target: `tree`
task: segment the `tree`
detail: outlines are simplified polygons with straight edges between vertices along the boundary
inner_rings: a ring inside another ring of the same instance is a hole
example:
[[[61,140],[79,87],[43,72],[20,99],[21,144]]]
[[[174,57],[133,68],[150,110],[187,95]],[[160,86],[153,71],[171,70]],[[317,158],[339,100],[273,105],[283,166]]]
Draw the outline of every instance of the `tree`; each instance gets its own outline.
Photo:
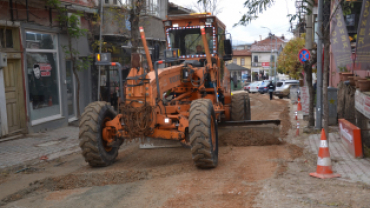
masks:
[[[66,32],[68,41],[68,45],[62,46],[64,52],[68,58],[72,63],[72,70],[77,83],[76,99],[77,109],[77,118],[79,119],[81,114],[80,113],[80,104],[79,100],[80,86],[80,80],[78,75],[78,71],[83,70],[88,68],[91,60],[91,58],[79,58],[79,51],[73,47],[72,42],[73,39],[78,39],[87,33],[89,31],[86,29],[82,29],[80,26],[80,22],[79,17],[83,16],[83,14],[78,12],[74,13],[70,13],[68,16],[68,11],[67,7],[62,7],[60,0],[47,0],[47,4],[54,8],[58,13],[57,20],[60,24],[60,27]]]
[[[211,14],[216,16],[222,12],[222,8],[219,7],[221,1],[222,3],[222,0],[198,0],[197,2],[190,5],[189,4],[189,8],[193,9],[197,12],[210,12]]]
[[[299,73],[303,72],[303,67],[299,60],[297,55],[302,48],[304,48],[305,43],[305,39],[302,37],[298,37],[291,39],[285,46],[283,50],[280,54],[278,58],[278,72],[281,73],[288,74],[293,78],[298,79],[299,77]]]
[[[322,25],[321,32],[322,30],[323,37],[319,37],[323,39],[324,51],[324,62],[323,85],[323,100],[324,108],[323,106],[324,118],[324,128],[327,134],[328,132],[328,105],[327,94],[330,53],[329,55],[330,43],[330,24],[331,20],[339,7],[335,6],[332,10],[333,11],[330,16],[329,21]],[[244,7],[248,10],[242,16],[238,23],[233,26],[241,25],[245,26],[253,20],[258,18],[258,14],[266,10],[274,4],[276,0],[246,0],[244,3]],[[303,13],[311,14],[312,13],[311,9],[315,3],[315,0],[302,0],[302,10],[299,10],[299,14],[289,15],[290,19],[290,23],[291,22],[297,19],[300,24],[302,21]],[[353,1],[339,0],[339,5],[341,5],[344,12],[346,11],[353,6]],[[310,96],[313,97],[312,91],[312,80],[311,73],[305,73],[309,76],[306,76],[306,82],[309,86]],[[311,70],[313,62],[305,64],[304,68],[307,72]],[[313,109],[311,112],[311,105],[313,105],[313,99],[310,99],[310,117],[313,118]],[[327,2],[328,0],[324,0]]]

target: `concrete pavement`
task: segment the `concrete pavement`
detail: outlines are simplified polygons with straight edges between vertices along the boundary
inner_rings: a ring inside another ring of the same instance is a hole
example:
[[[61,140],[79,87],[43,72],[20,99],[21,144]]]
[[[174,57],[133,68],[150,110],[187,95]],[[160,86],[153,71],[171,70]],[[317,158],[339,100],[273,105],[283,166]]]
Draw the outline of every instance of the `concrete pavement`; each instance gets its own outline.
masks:
[[[28,164],[31,165],[41,161],[40,159],[50,160],[58,158],[63,156],[69,154],[80,151],[78,139],[79,127],[68,126],[63,128],[58,129],[44,133],[30,134],[26,135],[14,140],[0,142],[0,168],[5,168],[13,166],[19,166]]]
[[[332,166],[333,170],[341,175],[341,179],[349,179],[355,181],[363,182],[369,184],[370,184],[370,158],[359,159],[355,159],[344,147],[340,139],[340,134],[337,132],[329,134],[329,148],[332,161]],[[319,149],[321,134],[312,134],[314,135],[309,135],[305,142],[308,148],[312,153],[317,155]]]

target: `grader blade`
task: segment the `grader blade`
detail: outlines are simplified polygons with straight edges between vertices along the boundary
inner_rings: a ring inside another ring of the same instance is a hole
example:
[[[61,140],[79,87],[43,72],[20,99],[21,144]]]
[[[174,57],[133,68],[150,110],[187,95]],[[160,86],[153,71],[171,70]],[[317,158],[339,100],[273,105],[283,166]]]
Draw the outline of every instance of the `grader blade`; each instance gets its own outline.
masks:
[[[225,127],[230,126],[228,127],[241,126],[250,126],[267,125],[274,125],[279,126],[281,122],[280,120],[245,120],[241,121],[226,121],[218,124],[219,127]]]
[[[278,141],[280,140],[280,120],[247,120],[245,121],[232,121],[224,122],[219,124],[218,134],[220,139],[228,140],[236,136],[238,138],[249,141],[256,146],[265,142]],[[230,142],[225,142],[228,143]]]
[[[150,138],[146,137],[148,138],[141,138],[140,141],[140,148],[143,149],[160,148],[167,148],[182,147],[182,146],[179,141],[174,140],[170,140],[156,139]]]

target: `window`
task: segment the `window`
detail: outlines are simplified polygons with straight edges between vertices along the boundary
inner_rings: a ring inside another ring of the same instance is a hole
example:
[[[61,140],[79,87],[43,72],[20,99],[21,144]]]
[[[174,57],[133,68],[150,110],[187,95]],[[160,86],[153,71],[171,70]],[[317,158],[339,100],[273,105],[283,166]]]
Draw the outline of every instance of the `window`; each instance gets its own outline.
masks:
[[[146,0],[146,13],[149,14],[155,15],[158,16],[159,14],[159,6],[157,5],[159,5],[158,1],[160,0]]]
[[[1,45],[0,48],[13,48],[13,34],[11,29],[0,28],[0,38],[1,42],[0,40]]]
[[[253,60],[255,60],[253,61],[257,63],[258,61],[258,56],[256,55],[255,55]]]
[[[116,5],[117,5],[117,0],[113,0],[113,4]]]
[[[237,64],[237,59],[234,59],[232,60],[234,64]]]
[[[45,34],[30,32],[26,32],[26,48],[29,49],[56,49],[56,35],[52,34]]]
[[[30,106],[30,115],[33,125],[46,121],[48,117],[60,116],[61,113],[59,81],[58,53],[57,46],[57,36],[54,34],[49,34],[26,31],[26,61],[28,86]]]
[[[245,59],[243,57],[241,60],[241,66],[245,66]]]
[[[198,55],[205,54],[204,47],[201,34],[199,28],[192,28],[190,29],[186,28],[188,29],[174,30],[176,29],[172,30],[169,31],[170,47],[173,48],[179,48],[180,50],[180,56],[185,55]],[[206,38],[208,42],[210,52],[212,53],[213,51],[213,30],[210,26],[205,28],[206,34]]]
[[[105,0],[105,4],[109,4],[109,0]]]

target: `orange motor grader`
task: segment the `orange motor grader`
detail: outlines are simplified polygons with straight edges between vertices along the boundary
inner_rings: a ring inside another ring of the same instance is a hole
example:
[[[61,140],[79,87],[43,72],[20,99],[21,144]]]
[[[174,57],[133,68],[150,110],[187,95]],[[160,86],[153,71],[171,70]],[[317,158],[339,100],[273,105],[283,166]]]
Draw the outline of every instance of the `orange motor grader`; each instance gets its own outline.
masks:
[[[147,67],[142,66],[139,55],[132,54],[132,67],[124,79],[120,73],[121,87],[118,105],[118,113],[106,102],[94,102],[88,105],[81,117],[79,138],[83,156],[91,166],[107,166],[113,163],[124,140],[135,138],[147,138],[163,140],[175,140],[186,146],[191,148],[192,158],[196,166],[200,168],[212,168],[217,166],[218,160],[218,125],[243,125],[263,123],[279,123],[279,121],[251,121],[250,101],[248,93],[231,94],[231,78],[229,70],[225,67],[225,61],[232,60],[232,47],[230,39],[226,39],[225,26],[217,17],[207,14],[169,16],[164,22],[164,26],[166,37],[166,49],[164,53],[164,59],[152,62],[144,33],[144,29],[140,27],[141,40],[146,53]],[[104,54],[96,54],[96,65],[119,65],[119,63],[111,63],[108,56]]]

